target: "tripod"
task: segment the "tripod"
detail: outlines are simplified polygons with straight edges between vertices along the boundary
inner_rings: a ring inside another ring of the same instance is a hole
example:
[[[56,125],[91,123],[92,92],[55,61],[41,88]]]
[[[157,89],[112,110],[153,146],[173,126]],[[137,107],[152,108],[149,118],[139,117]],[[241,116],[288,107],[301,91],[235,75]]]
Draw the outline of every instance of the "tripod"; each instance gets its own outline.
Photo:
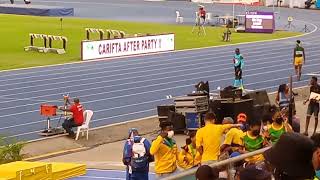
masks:
[[[192,29],[192,33],[194,33],[195,29],[198,28],[198,35],[200,35],[202,31],[202,34],[207,35],[206,34],[204,26],[205,21],[204,19],[202,23],[201,20],[198,14],[198,12],[196,12],[196,17],[195,24]]]
[[[310,31],[305,23],[304,29],[303,27],[302,32],[310,32]]]

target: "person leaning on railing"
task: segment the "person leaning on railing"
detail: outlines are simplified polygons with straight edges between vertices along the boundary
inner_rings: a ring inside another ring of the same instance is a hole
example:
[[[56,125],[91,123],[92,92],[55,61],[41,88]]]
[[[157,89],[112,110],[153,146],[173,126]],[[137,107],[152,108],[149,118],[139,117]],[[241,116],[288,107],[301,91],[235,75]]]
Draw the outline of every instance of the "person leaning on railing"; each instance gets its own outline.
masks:
[[[189,169],[195,167],[199,165],[201,161],[201,154],[197,151],[196,146],[196,132],[193,131],[189,133],[189,136],[186,140],[186,145],[182,147],[178,157],[178,166],[184,169]]]
[[[288,118],[287,117],[282,115],[280,112],[276,112],[273,116],[272,118],[273,122],[272,124],[268,125],[268,128],[265,134],[264,134],[266,138],[270,139],[271,143],[274,144],[278,141],[281,135],[287,132],[293,132],[292,128],[288,122]]]
[[[196,143],[197,149],[200,153],[202,156],[201,163],[204,164],[210,164],[218,160],[218,159],[220,152],[220,147],[221,143],[220,140],[225,130],[236,127],[240,127],[242,125],[238,124],[227,124],[223,125],[219,124],[215,124],[216,118],[215,114],[210,112],[207,112],[205,116],[205,126],[201,128],[197,131],[196,138]]]
[[[301,134],[297,133],[284,133],[280,138],[278,142],[269,149],[264,152],[263,154],[266,163],[272,171],[276,180],[309,180],[313,179],[314,175],[314,169],[312,165],[313,160],[317,162],[314,149],[314,142],[309,138]]]
[[[230,129],[226,134],[225,139],[223,144],[220,148],[221,153],[228,152],[229,156],[230,155],[234,152],[238,152],[244,148],[243,139],[244,135],[245,136],[247,116],[243,113],[240,113],[237,117],[237,122],[243,126],[236,128],[234,128]]]
[[[253,152],[269,145],[268,141],[261,135],[261,121],[253,121],[249,123],[249,129],[243,139],[244,143],[245,151],[240,152],[242,153]],[[261,155],[257,155],[247,158],[246,161],[253,164],[264,160],[263,156],[260,154]]]

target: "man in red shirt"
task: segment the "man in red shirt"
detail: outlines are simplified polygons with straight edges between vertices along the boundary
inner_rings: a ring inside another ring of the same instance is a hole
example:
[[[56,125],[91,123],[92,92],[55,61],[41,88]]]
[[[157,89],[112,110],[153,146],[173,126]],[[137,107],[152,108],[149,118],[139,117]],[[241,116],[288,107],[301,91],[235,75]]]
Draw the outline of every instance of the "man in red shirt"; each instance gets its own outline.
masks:
[[[206,12],[204,8],[204,6],[200,5],[199,8],[199,12],[198,10],[199,17],[201,21],[200,20],[200,25],[204,24],[205,22],[206,16]]]
[[[69,109],[59,108],[64,111],[72,112],[73,114],[72,118],[70,118],[66,119],[62,125],[62,126],[66,131],[69,135],[70,137],[74,137],[75,135],[75,134],[72,130],[73,127],[81,126],[82,125],[84,121],[83,112],[83,107],[80,103],[79,99],[78,98],[74,98],[74,103]]]

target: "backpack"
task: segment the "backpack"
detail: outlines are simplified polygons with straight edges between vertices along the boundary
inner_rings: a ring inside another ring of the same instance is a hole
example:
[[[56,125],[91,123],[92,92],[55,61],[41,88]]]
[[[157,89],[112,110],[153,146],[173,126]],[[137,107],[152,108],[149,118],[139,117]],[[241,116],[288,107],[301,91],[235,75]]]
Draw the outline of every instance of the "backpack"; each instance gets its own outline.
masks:
[[[148,170],[148,166],[149,162],[148,157],[146,150],[146,149],[143,142],[144,142],[145,138],[140,138],[142,139],[138,142],[134,142],[132,146],[132,155],[130,163],[130,165],[132,169],[132,171],[144,171]]]

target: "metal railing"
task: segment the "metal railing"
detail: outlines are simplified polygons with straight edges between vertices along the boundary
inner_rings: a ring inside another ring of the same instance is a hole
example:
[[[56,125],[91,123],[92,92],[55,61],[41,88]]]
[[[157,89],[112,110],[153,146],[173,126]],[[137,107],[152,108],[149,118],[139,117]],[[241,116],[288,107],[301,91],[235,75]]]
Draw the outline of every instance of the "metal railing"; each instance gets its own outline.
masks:
[[[232,158],[231,158],[221,161],[208,165],[211,167],[216,167],[228,165],[231,163],[234,163],[245,159],[253,156],[261,154],[270,148],[272,147],[265,147],[265,148],[252,152],[248,153]],[[194,176],[197,170],[197,168],[193,168],[182,172],[178,174],[176,174],[163,178],[160,179],[162,180],[175,180],[189,176]]]

